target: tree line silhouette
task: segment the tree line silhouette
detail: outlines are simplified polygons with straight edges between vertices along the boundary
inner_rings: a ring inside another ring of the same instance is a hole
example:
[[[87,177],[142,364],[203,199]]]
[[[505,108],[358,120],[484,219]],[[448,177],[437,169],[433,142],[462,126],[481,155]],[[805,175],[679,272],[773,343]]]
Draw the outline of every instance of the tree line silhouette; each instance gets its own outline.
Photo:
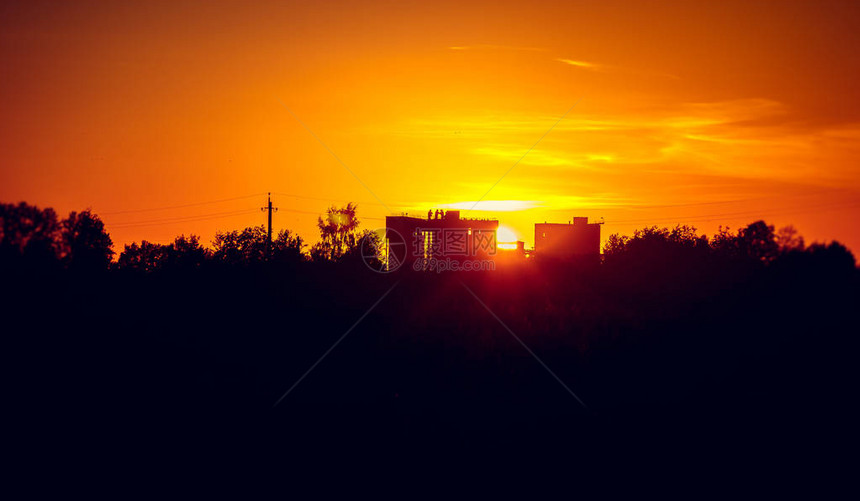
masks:
[[[558,444],[559,450],[611,454],[613,444],[633,443],[685,453],[701,451],[743,462],[735,452],[753,442],[778,452],[768,460],[791,462],[801,455],[820,457],[854,427],[851,396],[857,379],[855,317],[860,291],[855,257],[839,242],[806,244],[792,227],[776,230],[761,220],[733,231],[725,227],[710,238],[687,226],[642,228],[630,236],[610,235],[601,262],[555,261],[538,257],[488,272],[372,274],[361,261],[360,244],[376,237],[359,229],[357,207],[331,208],[318,220],[321,240],[310,248],[294,233],[281,230],[269,248],[264,227],[218,232],[209,248],[195,235],[177,237],[171,244],[132,243],[112,262],[111,240],[98,216],[86,210],[62,220],[50,209],[0,204],[0,263],[5,291],[3,323],[18,376],[13,400],[27,427],[39,427],[41,440],[112,453],[116,436],[127,437],[144,459],[177,442],[208,451],[217,435],[219,447],[276,442],[298,456],[347,443],[362,451],[405,440],[424,451],[457,440],[475,440],[490,451],[499,444],[537,453],[536,444]],[[273,410],[272,405],[299,380],[293,391]],[[583,400],[582,407],[559,381]]]
[[[22,202],[18,204],[0,204],[0,262],[5,268],[44,269],[54,270],[62,267],[74,270],[91,271],[107,269],[114,254],[111,240],[98,216],[87,210],[80,212],[71,212],[67,218],[60,220],[52,208],[40,209]]]
[[[100,218],[90,210],[70,214],[67,219],[59,220],[53,208],[42,209],[22,202],[18,204],[0,204],[0,262],[7,270],[24,269],[30,271],[38,269],[54,271],[64,269],[95,271],[111,270],[142,272],[197,269],[209,265],[252,266],[264,263],[291,264],[307,261],[319,262],[323,261],[338,262],[348,258],[356,258],[361,244],[370,240],[375,249],[379,244],[378,237],[370,230],[360,231],[356,204],[350,203],[341,208],[331,207],[317,220],[321,239],[309,249],[301,237],[288,230],[281,230],[270,243],[265,226],[254,226],[239,230],[216,232],[210,247],[203,246],[198,235],[180,235],[170,244],[151,243],[145,240],[125,245],[114,263],[113,243]]]
[[[94,271],[112,269],[145,272],[163,270],[200,268],[210,262],[233,266],[248,266],[267,262],[284,264],[306,261],[338,261],[357,256],[362,243],[370,239],[377,250],[380,243],[376,234],[368,230],[361,231],[356,204],[350,203],[341,208],[331,207],[317,220],[321,239],[306,252],[304,239],[288,230],[281,230],[270,244],[265,226],[254,226],[239,230],[216,232],[210,248],[203,246],[198,235],[179,235],[171,244],[159,244],[143,241],[125,245],[116,262],[111,262],[114,255],[111,239],[99,217],[90,210],[70,213],[66,219],[60,220],[52,208],[43,209],[23,203],[0,205],[0,260],[7,269],[42,267],[51,270],[63,268]],[[777,231],[763,221],[757,221],[734,232],[722,227],[712,238],[698,234],[695,227],[680,224],[673,228],[646,227],[629,236],[614,234],[609,236],[603,250],[606,263],[619,266],[630,262],[671,263],[680,264],[691,260],[706,261],[716,259],[734,263],[767,264],[790,255],[795,258],[803,253],[813,256],[827,255],[829,259],[847,269],[855,264],[853,254],[839,242],[806,244],[795,228],[789,225]]]

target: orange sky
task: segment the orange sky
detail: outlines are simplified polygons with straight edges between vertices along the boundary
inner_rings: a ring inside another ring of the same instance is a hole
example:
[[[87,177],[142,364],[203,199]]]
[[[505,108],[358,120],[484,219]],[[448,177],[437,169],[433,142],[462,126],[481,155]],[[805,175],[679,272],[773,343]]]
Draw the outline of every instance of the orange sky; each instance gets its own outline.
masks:
[[[605,219],[604,236],[653,224],[691,223],[711,235],[721,223],[734,228],[760,218],[779,226],[793,223],[809,241],[841,240],[856,252],[860,249],[858,158],[860,151],[860,5],[856,2],[757,2],[732,0],[702,6],[695,2],[462,2],[182,2],[25,2],[0,5],[0,201],[53,206],[61,213],[90,207],[104,218],[116,246],[142,239],[164,243],[181,233],[197,233],[208,243],[216,231],[264,223],[265,191],[275,192],[275,229],[289,228],[316,242],[315,217],[330,204],[357,200],[365,228],[379,227],[388,211],[426,214],[428,208],[485,199],[469,216],[498,218],[532,246],[534,222],[565,222],[575,215]]]

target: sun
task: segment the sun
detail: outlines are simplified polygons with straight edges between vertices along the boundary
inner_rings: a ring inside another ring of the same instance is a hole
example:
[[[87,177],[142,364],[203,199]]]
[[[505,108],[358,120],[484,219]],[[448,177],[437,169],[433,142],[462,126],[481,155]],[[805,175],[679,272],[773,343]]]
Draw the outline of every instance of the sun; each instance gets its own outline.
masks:
[[[500,243],[515,243],[518,239],[517,234],[510,228],[506,226],[499,226],[497,232],[497,241]]]
[[[497,230],[497,244],[500,249],[515,249],[518,238],[516,233],[510,228],[505,226],[499,226]]]

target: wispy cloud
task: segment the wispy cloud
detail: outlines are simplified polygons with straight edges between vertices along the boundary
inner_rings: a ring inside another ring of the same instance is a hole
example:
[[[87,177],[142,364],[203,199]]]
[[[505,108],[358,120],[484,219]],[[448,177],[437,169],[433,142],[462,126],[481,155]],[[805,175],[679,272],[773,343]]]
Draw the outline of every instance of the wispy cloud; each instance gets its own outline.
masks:
[[[853,165],[844,158],[860,149],[856,145],[860,124],[824,130],[796,122],[790,108],[781,102],[760,98],[668,104],[659,108],[649,107],[625,111],[592,112],[563,121],[546,140],[522,161],[531,168],[519,174],[518,182],[532,178],[585,180],[612,177],[615,183],[633,183],[631,174],[659,176],[667,175],[724,176],[747,179],[780,179],[784,181],[836,185],[850,179]],[[546,116],[515,114],[501,117],[494,113],[477,113],[464,117],[442,116],[413,119],[397,127],[398,135],[422,141],[444,141],[451,161],[467,166],[469,175],[485,175],[497,166],[519,160],[529,143],[522,138],[542,134]],[[546,200],[544,191],[534,195],[536,199]]]
[[[530,209],[544,206],[541,202],[526,200],[483,200],[479,201],[466,201],[444,204],[437,204],[436,206],[447,209],[471,211],[510,212]]]
[[[659,71],[643,70],[596,63],[587,61],[559,58],[556,61],[581,69],[598,72],[609,72],[643,76],[653,76],[674,79],[678,79],[679,76]]]
[[[607,66],[599,64],[583,61],[568,59],[559,58],[557,61],[579,68],[595,71],[602,71],[607,68]]]
[[[570,158],[566,155],[562,153],[555,153],[548,151],[539,151],[535,150],[530,152],[528,156],[523,159],[523,164],[530,165],[556,166],[573,164]],[[520,159],[525,152],[525,148],[509,145],[499,145],[494,147],[481,147],[473,149],[472,153],[479,155],[486,156],[513,161]]]

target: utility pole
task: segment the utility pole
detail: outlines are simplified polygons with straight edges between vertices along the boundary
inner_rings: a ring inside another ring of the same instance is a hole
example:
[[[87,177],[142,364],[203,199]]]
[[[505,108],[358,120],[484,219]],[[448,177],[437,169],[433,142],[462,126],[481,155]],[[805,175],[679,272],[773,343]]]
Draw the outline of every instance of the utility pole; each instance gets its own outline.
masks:
[[[266,245],[266,252],[267,258],[271,254],[272,238],[272,216],[273,212],[277,212],[278,208],[272,206],[271,193],[268,193],[268,203],[266,207],[261,208],[262,211],[268,211],[268,237]]]

